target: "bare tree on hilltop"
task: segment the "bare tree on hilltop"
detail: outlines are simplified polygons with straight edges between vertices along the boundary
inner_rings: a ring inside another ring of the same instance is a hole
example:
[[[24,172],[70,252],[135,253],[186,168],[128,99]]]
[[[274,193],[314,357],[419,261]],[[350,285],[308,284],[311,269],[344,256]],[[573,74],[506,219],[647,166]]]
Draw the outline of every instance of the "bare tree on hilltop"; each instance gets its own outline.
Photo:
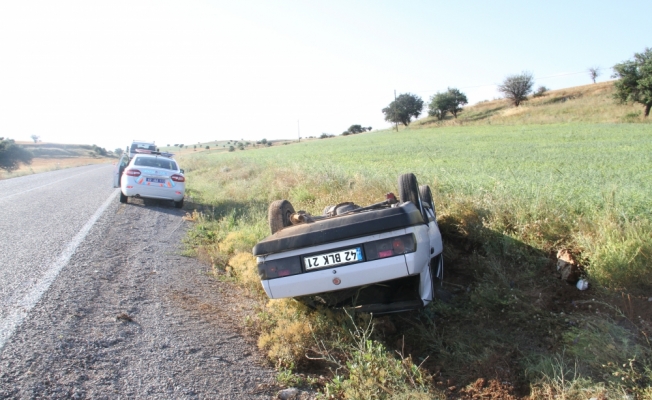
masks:
[[[589,76],[595,85],[597,77],[601,75],[601,71],[600,67],[592,67],[588,69],[588,72]]]
[[[499,92],[504,94],[505,98],[509,99],[512,104],[517,107],[523,102],[527,100],[527,95],[531,93],[534,82],[532,73],[525,71],[519,74],[508,76],[498,87]]]

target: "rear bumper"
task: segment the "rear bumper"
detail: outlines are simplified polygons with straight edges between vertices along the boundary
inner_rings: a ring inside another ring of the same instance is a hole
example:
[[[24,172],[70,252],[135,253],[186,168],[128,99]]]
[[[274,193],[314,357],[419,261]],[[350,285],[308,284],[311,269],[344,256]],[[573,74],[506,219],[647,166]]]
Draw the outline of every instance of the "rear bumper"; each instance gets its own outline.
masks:
[[[268,296],[273,299],[303,296],[356,287],[404,277],[409,275],[408,268],[405,255],[383,259],[299,274],[286,277],[266,280],[261,281],[264,289]]]
[[[185,190],[178,187],[174,188],[170,188],[127,184],[122,184],[121,190],[124,195],[130,197],[138,197],[168,200],[179,201],[183,199]]]

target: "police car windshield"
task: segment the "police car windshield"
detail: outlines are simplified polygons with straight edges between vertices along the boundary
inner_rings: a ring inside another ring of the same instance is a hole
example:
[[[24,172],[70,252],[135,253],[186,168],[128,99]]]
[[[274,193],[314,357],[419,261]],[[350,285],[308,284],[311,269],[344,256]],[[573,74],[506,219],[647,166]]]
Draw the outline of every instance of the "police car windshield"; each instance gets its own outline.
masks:
[[[155,145],[141,144],[133,144],[132,143],[130,152],[133,153],[137,152],[136,151],[136,149],[141,149],[145,150],[156,151],[156,147]]]
[[[162,157],[137,157],[134,161],[134,165],[137,166],[149,167],[165,169],[172,170],[177,170],[177,166],[176,162],[166,158]]]

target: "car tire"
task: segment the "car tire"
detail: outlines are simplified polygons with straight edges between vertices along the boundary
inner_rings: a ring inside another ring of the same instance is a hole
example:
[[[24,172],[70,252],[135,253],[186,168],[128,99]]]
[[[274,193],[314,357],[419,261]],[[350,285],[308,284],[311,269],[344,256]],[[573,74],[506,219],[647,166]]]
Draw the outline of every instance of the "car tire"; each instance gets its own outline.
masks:
[[[434,203],[432,196],[431,190],[428,185],[422,185],[420,186],[419,187],[419,192],[421,200],[423,203],[431,208],[436,219],[436,211]]]
[[[120,187],[121,186],[122,176],[125,169],[125,167],[124,166],[120,166],[118,175],[119,177],[118,187]]]
[[[120,200],[119,198],[120,203],[128,203],[128,197],[121,192],[120,193]]]
[[[428,218],[427,214],[422,206],[420,197],[419,192],[419,188],[418,183],[416,177],[413,173],[408,173],[400,175],[398,180],[399,188],[399,193],[400,201],[403,202],[411,201],[421,212],[424,223],[428,225]]]
[[[286,200],[276,200],[270,204],[268,211],[268,217],[270,229],[272,234],[276,233],[284,228],[292,225],[290,220],[290,216],[296,212],[290,202]]]
[[[175,208],[179,208],[179,209],[183,207],[184,201],[182,198],[180,201],[174,201],[174,204]]]
[[[403,202],[411,201],[419,208],[419,194],[417,181],[416,176],[412,173],[408,173],[400,175],[398,180],[400,201]]]

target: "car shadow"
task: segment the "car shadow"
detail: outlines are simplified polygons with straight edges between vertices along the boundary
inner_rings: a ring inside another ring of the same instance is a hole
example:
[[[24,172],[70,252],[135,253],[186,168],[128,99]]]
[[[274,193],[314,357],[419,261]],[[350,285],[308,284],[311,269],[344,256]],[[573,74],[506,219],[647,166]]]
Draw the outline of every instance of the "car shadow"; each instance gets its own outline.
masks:
[[[173,201],[169,200],[165,200],[145,198],[141,198],[129,197],[128,202],[125,206],[143,207],[146,208],[163,213],[176,216],[183,216],[190,211],[186,208],[186,204],[181,208],[176,208]]]
[[[210,219],[217,220],[221,219],[227,216],[237,219],[250,215],[253,213],[262,213],[266,215],[269,203],[261,201],[253,200],[245,202],[241,202],[229,200],[221,201],[216,204],[205,204],[200,202],[196,202],[191,199],[186,199],[183,209],[190,213],[196,211],[201,213]]]

